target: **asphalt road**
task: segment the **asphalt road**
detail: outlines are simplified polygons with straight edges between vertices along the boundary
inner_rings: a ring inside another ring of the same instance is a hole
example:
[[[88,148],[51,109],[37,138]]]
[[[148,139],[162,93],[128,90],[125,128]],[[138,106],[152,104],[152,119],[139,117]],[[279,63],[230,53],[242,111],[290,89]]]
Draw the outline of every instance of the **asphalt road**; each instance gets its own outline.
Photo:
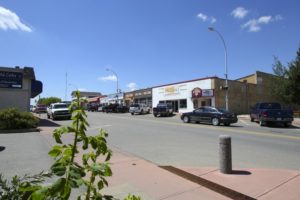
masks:
[[[252,123],[246,119],[240,119],[238,123],[234,124],[229,127],[221,126],[216,127],[211,125],[199,124],[186,124],[181,121],[179,116],[154,118],[152,114],[144,115],[117,114],[109,113],[89,112],[88,119],[90,126],[87,133],[94,135],[102,128],[108,131],[109,135],[109,144],[128,152],[160,165],[167,165],[197,167],[218,166],[218,161],[219,135],[230,135],[232,139],[233,168],[276,168],[300,170],[300,128],[296,127],[289,128],[277,127],[260,127],[257,123]],[[70,120],[55,121],[61,124],[70,124]]]

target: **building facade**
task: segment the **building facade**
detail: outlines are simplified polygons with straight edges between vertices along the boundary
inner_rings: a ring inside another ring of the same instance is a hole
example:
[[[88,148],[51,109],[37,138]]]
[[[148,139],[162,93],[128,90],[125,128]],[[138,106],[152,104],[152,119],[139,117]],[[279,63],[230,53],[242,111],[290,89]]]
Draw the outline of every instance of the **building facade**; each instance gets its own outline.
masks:
[[[201,106],[213,106],[221,108],[225,108],[225,102],[226,90],[224,90],[225,80],[217,77],[210,77],[206,78],[193,80],[153,87],[152,91],[152,106],[155,107],[159,103],[171,103],[175,112],[183,113],[184,112],[189,112]],[[253,74],[236,80],[228,80],[228,104],[229,110],[238,114],[244,114],[249,113],[251,107],[253,107],[257,102],[272,101],[280,102],[271,94],[272,80],[274,79],[274,75],[258,71]]]
[[[152,107],[152,88],[145,88],[147,89],[142,89],[129,92],[124,93],[124,101],[126,106],[129,106],[134,103],[142,103],[148,105],[150,107]]]
[[[22,68],[18,67],[12,68],[4,67],[0,67],[0,109],[2,109],[14,107],[21,111],[30,111],[30,99],[35,97],[41,93],[43,88],[42,82],[35,79],[35,75],[33,67],[26,67]]]

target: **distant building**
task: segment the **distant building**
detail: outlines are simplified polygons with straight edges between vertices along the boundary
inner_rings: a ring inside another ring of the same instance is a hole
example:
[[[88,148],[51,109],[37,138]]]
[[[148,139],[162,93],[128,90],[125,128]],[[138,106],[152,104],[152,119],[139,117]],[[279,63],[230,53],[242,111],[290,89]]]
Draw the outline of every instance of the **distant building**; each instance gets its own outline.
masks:
[[[36,80],[34,70],[32,67],[26,67],[22,68],[18,67],[13,68],[5,67],[0,67],[0,109],[15,107],[21,111],[30,111],[30,99],[35,97],[41,93],[43,89],[43,85],[41,81]]]
[[[99,92],[94,92],[80,91],[80,97],[90,98],[102,96],[103,95]],[[72,91],[71,95],[74,99],[76,91]]]
[[[142,103],[148,105],[150,107],[152,107],[152,88],[147,88],[145,89],[141,89],[129,92],[124,93],[124,98],[125,104],[126,106],[130,106],[133,103]]]

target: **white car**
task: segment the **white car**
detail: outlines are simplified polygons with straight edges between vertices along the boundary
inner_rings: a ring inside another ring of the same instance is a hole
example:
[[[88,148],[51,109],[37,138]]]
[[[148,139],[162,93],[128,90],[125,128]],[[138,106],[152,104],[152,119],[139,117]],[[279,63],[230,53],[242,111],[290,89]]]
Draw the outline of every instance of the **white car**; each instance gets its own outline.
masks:
[[[62,118],[71,119],[71,113],[69,109],[68,108],[69,105],[65,103],[54,103],[50,105],[47,110],[47,117],[48,119],[52,118],[54,120],[58,118]]]
[[[150,113],[150,107],[145,104],[132,104],[129,109],[129,112],[132,114],[130,115],[139,114]]]

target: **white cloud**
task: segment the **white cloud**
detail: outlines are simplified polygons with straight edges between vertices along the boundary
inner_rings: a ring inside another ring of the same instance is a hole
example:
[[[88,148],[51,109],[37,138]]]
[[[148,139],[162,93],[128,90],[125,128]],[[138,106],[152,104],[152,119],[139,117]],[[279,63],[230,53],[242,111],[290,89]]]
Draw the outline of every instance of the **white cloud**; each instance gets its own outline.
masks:
[[[114,75],[108,75],[110,76],[103,77],[99,77],[98,80],[103,81],[117,81],[117,77]]]
[[[231,14],[234,18],[241,19],[242,19],[247,15],[249,11],[242,7],[238,7],[232,11]]]
[[[26,25],[21,22],[19,17],[13,12],[5,8],[0,6],[0,29],[6,30],[10,29],[15,30],[19,30],[27,32],[32,32],[32,29]]]
[[[272,20],[272,16],[264,16],[260,17],[257,21],[257,23],[260,23],[267,24]]]
[[[137,84],[133,82],[132,82],[128,84],[127,83],[127,87],[131,90],[129,91],[133,91],[136,90],[137,86]]]
[[[202,13],[200,13],[196,16],[204,22],[208,21],[212,24],[216,22],[217,21],[215,17],[211,16],[213,17],[210,17]]]
[[[247,22],[240,27],[243,29],[247,28],[249,32],[257,32],[261,30],[261,26],[269,24],[271,22],[275,22],[283,19],[284,18],[280,15],[278,15],[274,17],[270,16],[262,16],[257,19],[252,19]]]

